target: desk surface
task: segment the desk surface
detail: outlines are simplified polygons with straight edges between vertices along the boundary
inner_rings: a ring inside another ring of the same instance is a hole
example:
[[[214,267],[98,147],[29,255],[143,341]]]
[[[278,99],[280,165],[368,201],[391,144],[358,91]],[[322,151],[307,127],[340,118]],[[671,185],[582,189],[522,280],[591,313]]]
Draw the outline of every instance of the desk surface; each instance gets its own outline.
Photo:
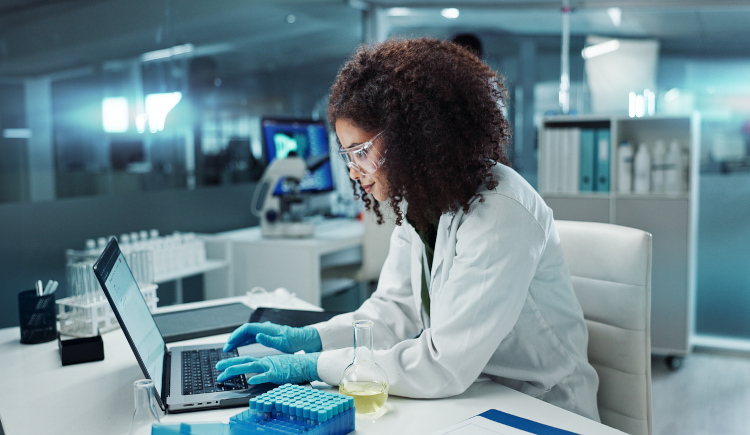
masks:
[[[133,410],[133,382],[143,376],[121,330],[104,333],[105,361],[61,367],[56,341],[35,345],[20,345],[18,328],[0,329],[0,416],[7,435],[34,434],[114,434],[127,432]],[[582,434],[623,434],[618,431],[492,382],[480,382],[473,385],[463,394],[448,399],[430,400],[417,400],[390,396],[386,405],[386,412],[376,419],[358,416],[356,422],[356,434],[377,434],[394,433],[427,434],[458,422],[492,408]],[[244,408],[225,409],[179,414],[162,415],[162,422],[201,421],[226,421]],[[224,342],[229,334],[186,341],[178,344]],[[226,302],[247,301],[245,297],[227,298]],[[320,309],[300,301],[294,308],[307,306],[311,309]],[[332,388],[322,383],[316,383],[316,388]],[[194,308],[204,303],[185,304]]]

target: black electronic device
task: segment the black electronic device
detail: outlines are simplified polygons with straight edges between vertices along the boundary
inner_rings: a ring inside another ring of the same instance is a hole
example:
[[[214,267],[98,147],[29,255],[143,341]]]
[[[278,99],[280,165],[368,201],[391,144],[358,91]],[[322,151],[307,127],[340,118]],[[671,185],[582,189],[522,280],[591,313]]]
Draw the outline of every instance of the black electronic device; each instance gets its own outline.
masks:
[[[312,311],[259,307],[253,313],[250,317],[249,322],[264,322],[268,321],[272,323],[294,327],[302,327],[326,321],[339,314],[343,314],[341,312],[327,311]]]
[[[179,341],[231,332],[246,322],[254,310],[246,305],[241,303],[228,304],[177,311],[153,314],[153,317],[166,343]]]

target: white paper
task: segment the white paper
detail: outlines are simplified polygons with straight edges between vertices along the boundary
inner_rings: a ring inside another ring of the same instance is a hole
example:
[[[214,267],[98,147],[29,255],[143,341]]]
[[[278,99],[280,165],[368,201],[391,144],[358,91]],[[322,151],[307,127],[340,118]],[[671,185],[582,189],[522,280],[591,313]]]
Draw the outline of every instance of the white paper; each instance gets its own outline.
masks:
[[[443,435],[445,434],[456,435],[528,435],[530,432],[524,431],[480,416],[476,416],[449,427],[433,433],[431,435]]]

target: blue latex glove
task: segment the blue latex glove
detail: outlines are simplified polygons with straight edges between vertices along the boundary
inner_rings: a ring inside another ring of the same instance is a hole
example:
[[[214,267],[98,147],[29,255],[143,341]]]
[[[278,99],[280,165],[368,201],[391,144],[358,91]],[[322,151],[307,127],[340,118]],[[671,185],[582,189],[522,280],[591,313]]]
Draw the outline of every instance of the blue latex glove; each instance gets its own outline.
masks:
[[[216,378],[219,383],[241,374],[252,373],[258,373],[247,380],[248,384],[259,384],[269,382],[278,384],[310,382],[314,380],[320,381],[317,371],[317,361],[320,353],[304,354],[274,355],[258,358],[247,356],[230,358],[219,361],[216,366],[217,370],[224,371]]]
[[[224,352],[228,352],[238,347],[256,343],[273,348],[285,353],[294,353],[302,350],[307,353],[318,352],[322,350],[322,343],[318,332],[315,328],[309,327],[298,328],[274,324],[270,322],[262,323],[247,323],[235,330],[228,339],[223,349]]]

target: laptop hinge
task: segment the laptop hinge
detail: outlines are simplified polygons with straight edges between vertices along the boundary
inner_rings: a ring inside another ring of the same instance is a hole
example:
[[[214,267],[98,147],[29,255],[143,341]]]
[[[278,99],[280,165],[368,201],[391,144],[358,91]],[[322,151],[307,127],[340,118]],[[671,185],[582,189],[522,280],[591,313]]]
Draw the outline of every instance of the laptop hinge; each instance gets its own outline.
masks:
[[[163,380],[162,385],[164,386],[162,395],[166,407],[166,398],[169,397],[171,389],[170,383],[171,377],[171,360],[172,356],[170,351],[165,348],[165,362],[163,372]]]

